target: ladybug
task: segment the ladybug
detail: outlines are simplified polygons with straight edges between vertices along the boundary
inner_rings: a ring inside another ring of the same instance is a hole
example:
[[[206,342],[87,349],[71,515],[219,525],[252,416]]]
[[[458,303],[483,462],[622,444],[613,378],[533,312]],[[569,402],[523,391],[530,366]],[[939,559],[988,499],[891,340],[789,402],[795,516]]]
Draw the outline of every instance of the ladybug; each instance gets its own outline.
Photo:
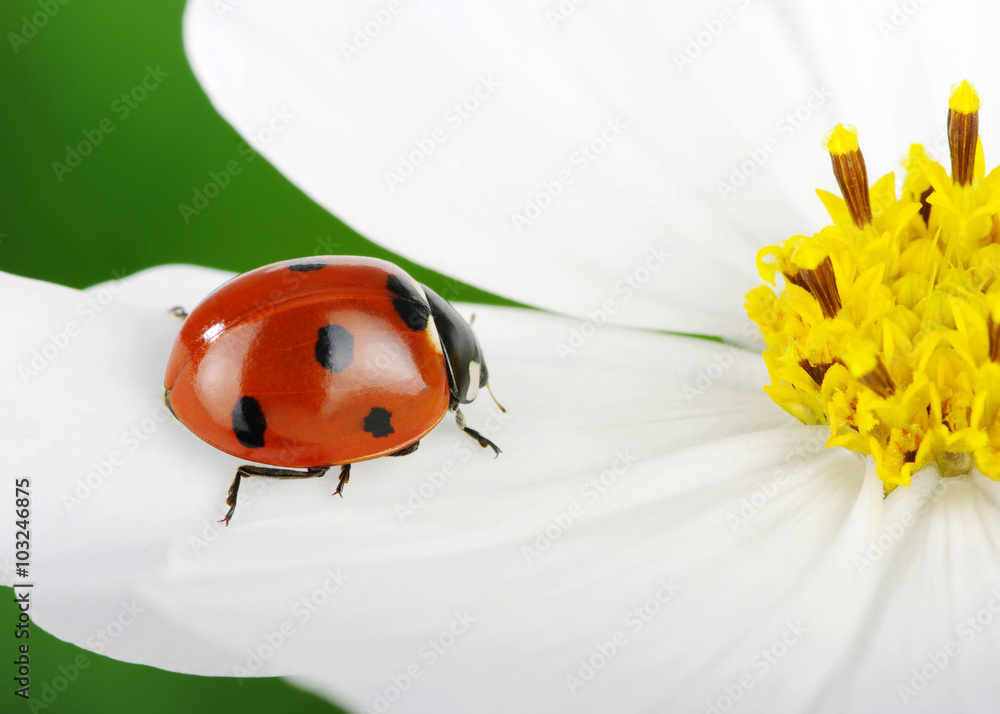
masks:
[[[452,410],[459,428],[498,456],[500,448],[466,424],[459,405],[472,402],[489,377],[480,346],[470,326],[449,303],[390,262],[367,257],[320,256],[274,263],[237,276],[216,289],[189,314],[174,309],[185,321],[170,354],[165,377],[165,403],[176,418],[197,436],[224,452],[263,465],[245,464],[238,468],[225,502],[230,508],[221,522],[228,524],[234,513],[241,479],[250,476],[296,479],[322,477],[334,465],[341,467],[335,495],[343,495],[352,463],[415,452],[421,439]]]

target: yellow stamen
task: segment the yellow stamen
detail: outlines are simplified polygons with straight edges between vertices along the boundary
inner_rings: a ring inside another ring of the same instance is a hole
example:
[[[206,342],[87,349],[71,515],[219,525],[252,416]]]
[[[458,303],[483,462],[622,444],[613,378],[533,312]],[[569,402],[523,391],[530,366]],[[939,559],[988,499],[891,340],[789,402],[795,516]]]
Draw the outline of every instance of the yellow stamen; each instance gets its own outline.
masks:
[[[802,368],[806,371],[818,386],[822,386],[823,380],[826,374],[832,365],[832,363],[822,363],[814,365],[806,359],[802,359],[799,363]]]
[[[949,102],[948,125],[948,133],[952,167],[952,177],[954,182],[960,186],[970,185],[973,181],[975,157],[978,138],[978,115],[980,100],[977,92],[969,82],[963,81],[953,87]]]
[[[866,168],[863,156],[860,150],[855,129],[850,126],[839,124],[824,137],[823,146],[830,154],[835,175],[855,226],[863,228],[872,222],[872,212]]]
[[[978,113],[981,103],[980,97],[972,84],[965,79],[952,87],[952,92],[949,101],[949,110],[964,114],[971,114]]]
[[[841,302],[837,287],[832,264],[829,257],[825,257],[815,269],[800,267],[795,274],[786,274],[786,278],[791,282],[805,289],[813,295],[819,303],[825,317],[830,318],[835,317],[841,308]]]
[[[871,389],[884,399],[893,395],[895,391],[895,386],[886,368],[879,359],[874,368],[869,372],[859,377],[858,380],[863,384]]]
[[[871,456],[887,491],[910,482],[911,474],[930,465],[947,477],[977,470],[1000,481],[1000,170],[985,174],[978,139],[979,96],[967,81],[954,87],[948,107],[953,179],[916,144],[905,161],[906,176],[899,197],[892,173],[870,186],[854,129],[839,124],[824,139],[844,199],[819,191],[834,223],[811,236],[798,235],[758,253],[757,268],[766,283],[747,294],[747,313],[759,324],[768,348],[763,355],[772,381],[764,390],[787,411],[805,423],[829,425],[829,446],[840,446]]]
[[[992,362],[1000,362],[1000,324],[997,324],[991,316],[987,320],[987,328],[989,340],[989,356]]]

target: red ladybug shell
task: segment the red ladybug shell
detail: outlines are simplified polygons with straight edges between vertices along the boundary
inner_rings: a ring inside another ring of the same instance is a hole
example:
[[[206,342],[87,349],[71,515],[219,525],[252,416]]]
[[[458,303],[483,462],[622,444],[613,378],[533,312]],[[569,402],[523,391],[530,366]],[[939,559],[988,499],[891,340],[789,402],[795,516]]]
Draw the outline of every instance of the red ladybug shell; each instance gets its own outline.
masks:
[[[170,355],[165,380],[167,403],[179,420],[201,439],[234,456],[274,466],[314,467],[363,461],[396,452],[421,439],[442,419],[449,406],[449,384],[440,339],[423,290],[409,275],[389,262],[363,257],[321,256],[314,258],[280,262],[237,276],[208,296],[186,319]]]

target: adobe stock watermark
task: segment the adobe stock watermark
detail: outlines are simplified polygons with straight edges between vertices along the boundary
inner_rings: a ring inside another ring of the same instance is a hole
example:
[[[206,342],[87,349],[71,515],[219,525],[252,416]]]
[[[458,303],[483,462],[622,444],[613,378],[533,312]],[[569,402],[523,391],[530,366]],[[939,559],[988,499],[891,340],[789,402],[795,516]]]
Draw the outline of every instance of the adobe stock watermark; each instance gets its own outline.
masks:
[[[659,580],[657,588],[650,597],[634,607],[624,616],[621,628],[617,629],[605,640],[595,643],[591,653],[579,659],[578,664],[574,671],[565,675],[564,681],[571,694],[575,695],[594,679],[632,640],[640,632],[674,599],[680,588],[672,576]]]
[[[737,508],[727,514],[726,519],[731,531],[736,534],[767,508],[774,499],[794,486],[801,484],[805,477],[800,467],[825,449],[825,439],[812,435],[808,438],[796,440],[794,448],[788,451],[782,463],[768,479],[756,481],[756,488],[751,494],[740,499]]]
[[[614,314],[650,281],[653,275],[665,265],[672,255],[661,246],[649,247],[643,262],[616,282],[613,287],[616,296],[605,299],[598,308],[585,311],[586,319],[570,328],[567,339],[556,344],[555,350],[564,364],[568,358],[577,352],[607,324],[610,316]]]
[[[928,155],[940,163],[950,160],[950,145],[947,130],[940,126],[934,133],[933,138],[929,141],[924,142],[923,145],[927,151]]]
[[[388,188],[393,192],[411,178],[419,167],[424,165],[427,161],[449,138],[472,118],[493,96],[502,85],[491,74],[479,76],[475,87],[445,110],[440,123],[423,136],[412,142],[412,147],[397,154],[393,170],[386,171],[384,175]]]
[[[52,161],[51,166],[57,180],[61,183],[66,175],[70,174],[81,165],[84,159],[92,154],[117,127],[114,119],[109,116],[102,119],[92,128],[85,128],[81,130],[83,138],[72,145],[66,144],[64,161]],[[119,122],[127,120],[143,101],[162,84],[164,78],[170,76],[168,72],[163,72],[158,63],[155,67],[146,65],[146,73],[139,82],[112,102],[109,110]]]
[[[60,664],[57,669],[58,673],[34,688],[40,694],[29,698],[29,707],[32,713],[47,710],[76,682],[92,662],[88,653],[84,652],[76,655],[69,664]],[[85,647],[98,654],[103,654],[133,624],[139,619],[139,614],[145,611],[145,607],[134,599],[130,602],[122,601],[118,615],[88,638]],[[27,688],[28,681],[20,682],[16,676],[15,681]],[[15,660],[14,664],[26,665],[26,663]]]
[[[112,270],[113,280],[99,290],[81,293],[82,301],[77,305],[76,312],[78,318],[65,322],[60,329],[48,333],[45,341],[33,350],[28,360],[18,365],[18,373],[23,384],[27,386],[31,380],[39,376],[77,338],[85,331],[86,326],[94,322],[98,317],[117,297],[128,283],[128,278],[123,271]]]
[[[711,360],[706,366],[698,367],[692,380],[686,381],[682,387],[682,394],[689,403],[709,392],[712,388],[736,363],[738,357],[745,353],[744,348],[734,345],[724,345],[712,356]]]
[[[19,53],[21,47],[27,44],[38,35],[39,31],[46,26],[59,12],[61,7],[68,4],[71,0],[38,0],[37,5],[39,9],[29,16],[21,16],[20,33],[9,31],[7,37],[15,54]]]
[[[28,682],[30,678],[26,676],[14,676],[14,681],[23,688],[14,691],[15,695],[28,699],[28,706],[33,714],[46,710],[59,699],[90,665],[91,661],[86,653],[78,653],[69,664],[60,664],[57,669],[59,673],[48,680],[43,680],[39,686],[33,688],[40,693],[37,697],[33,695],[28,696]],[[14,664],[19,666],[19,674],[26,666],[27,655],[23,654],[18,659],[14,660]]]
[[[879,535],[867,542],[864,554],[855,555],[853,562],[858,572],[861,576],[899,543],[905,535],[918,521],[918,515],[928,510],[948,488],[947,480],[943,478],[938,480],[933,489],[928,492],[916,496],[911,510],[902,513],[897,521],[883,526],[882,531]]]
[[[86,648],[98,654],[103,654],[123,635],[125,631],[139,619],[139,615],[145,611],[145,607],[134,598],[129,602],[121,601],[119,614],[102,628],[98,630],[86,640]]]
[[[887,15],[877,21],[876,25],[883,39],[887,40],[905,26],[929,0],[904,0],[893,5]]]
[[[219,508],[217,517],[202,521],[197,532],[187,536],[187,543],[194,555],[198,556],[216,542],[228,528],[222,516],[229,508],[224,506]],[[266,480],[251,478],[242,481],[239,491],[239,506],[241,510],[251,507],[259,496],[264,493],[267,488]],[[295,453],[294,448],[285,453]]]
[[[717,16],[707,19],[702,23],[702,27],[695,33],[687,36],[683,51],[674,51],[672,57],[678,70],[682,71],[692,65],[725,33],[726,29],[736,21],[738,12],[745,10],[750,4],[750,0],[731,0],[732,8],[725,8],[720,11]]]
[[[223,19],[228,15],[233,12],[244,3],[244,0],[212,0],[212,7],[219,19]]]
[[[250,677],[262,669],[297,633],[296,622],[301,628],[341,590],[351,578],[339,569],[329,568],[322,575],[323,580],[316,582],[316,587],[310,590],[297,600],[290,609],[288,616],[272,629],[263,633],[256,644],[247,649],[245,659],[240,663],[234,664],[232,670],[234,677]]]
[[[682,387],[682,394],[688,402],[692,402],[708,393],[718,381],[726,375],[749,350],[759,352],[756,348],[748,347],[761,339],[760,329],[756,323],[748,322],[741,326],[741,332],[745,339],[744,344],[739,345],[726,343],[720,346],[719,350],[715,352],[707,363],[697,367],[693,376],[685,381]],[[772,308],[765,312],[764,318],[773,319],[775,313]]]
[[[461,438],[453,444],[451,457],[445,459],[437,469],[424,472],[418,484],[407,488],[405,500],[396,503],[393,509],[400,523],[404,523],[421,511],[428,502],[440,493],[449,480],[460,473],[459,464],[467,462],[473,457],[475,451],[482,451],[479,447],[474,446],[472,441],[466,438],[464,434],[458,434]],[[478,430],[485,436],[491,439],[500,431],[510,417],[506,413],[492,410],[485,421],[476,425]]]
[[[332,234],[328,234],[325,236],[317,236],[315,239],[315,246],[313,254],[317,256],[326,255],[330,255],[335,256],[341,254],[341,243],[334,240]]]
[[[471,628],[473,624],[478,623],[478,618],[469,614],[468,610],[454,612],[451,622],[437,634],[430,638],[418,648],[415,659],[401,671],[390,676],[389,683],[374,694],[370,706],[362,708],[362,714],[385,714],[413,686],[414,682],[424,675],[428,668],[440,661]]]
[[[85,502],[107,482],[126,461],[128,456],[138,450],[145,442],[149,440],[162,424],[170,421],[174,418],[163,404],[157,404],[148,415],[134,423],[120,435],[119,445],[109,451],[104,458],[91,461],[90,468],[85,475],[77,476],[72,492],[62,494],[62,501],[67,513],[71,513]]]
[[[782,634],[751,657],[748,669],[733,682],[724,684],[721,688],[721,694],[705,702],[705,714],[725,714],[731,711],[738,702],[765,676],[801,641],[803,633],[808,632],[808,628],[804,627],[799,619],[786,621]]]
[[[905,705],[924,692],[963,651],[962,646],[970,644],[982,634],[990,629],[1000,612],[1000,589],[994,588],[990,594],[990,599],[977,611],[961,620],[955,629],[955,637],[936,649],[932,648],[923,653],[922,662],[911,668],[904,682],[897,684],[896,690],[901,702]]]
[[[343,57],[348,63],[352,63],[393,21],[396,16],[403,10],[400,0],[389,0],[384,7],[373,11],[368,19],[354,28],[349,39],[340,42],[340,50]]]
[[[273,111],[265,126],[243,142],[237,145],[237,152],[242,159],[231,159],[221,169],[208,172],[208,182],[201,186],[192,187],[190,203],[182,202],[178,204],[178,210],[185,224],[189,225],[193,217],[200,215],[224,190],[230,186],[234,178],[242,173],[244,167],[240,162],[247,164],[257,159],[259,150],[273,142],[291,123],[296,118],[286,106]]]
[[[769,136],[756,147],[746,150],[747,159],[731,165],[727,180],[716,180],[716,188],[721,199],[725,202],[742,187],[780,150],[783,142],[787,142],[804,126],[814,118],[818,113],[833,97],[833,92],[824,85],[811,87],[810,93],[805,100],[783,115],[775,124],[776,135]]]
[[[545,11],[544,16],[549,25],[552,30],[558,29],[577,13],[577,11],[580,7],[588,2],[588,0],[559,0],[557,3],[552,5]]]
[[[606,118],[600,130],[588,141],[581,144],[571,153],[567,167],[559,171],[549,180],[543,180],[540,185],[541,190],[532,196],[527,197],[524,202],[524,208],[519,212],[512,212],[510,216],[513,227],[519,235],[534,223],[577,178],[584,173],[621,138],[628,125],[618,116]]]
[[[869,541],[864,555],[855,555],[854,564],[859,574],[863,574],[877,562],[900,541],[907,531],[915,525],[917,519],[910,513],[903,513],[898,521],[884,526],[882,532],[875,538]]]
[[[444,280],[444,287],[438,290],[439,296],[450,302],[454,302],[458,300],[462,294],[468,290],[468,286],[453,278],[447,277]]]
[[[587,506],[595,503],[614,486],[618,479],[639,459],[627,449],[618,449],[609,467],[589,479],[580,489],[580,499],[572,501],[564,510],[550,514],[549,521],[536,530],[534,539],[528,544],[521,545],[521,553],[529,565],[542,558],[547,551],[572,528],[576,521],[584,515]]]
[[[792,477],[784,472],[770,479],[757,482],[757,489],[749,496],[742,498],[737,511],[727,514],[727,521],[731,530],[734,534],[747,524],[778,495],[794,482]]]

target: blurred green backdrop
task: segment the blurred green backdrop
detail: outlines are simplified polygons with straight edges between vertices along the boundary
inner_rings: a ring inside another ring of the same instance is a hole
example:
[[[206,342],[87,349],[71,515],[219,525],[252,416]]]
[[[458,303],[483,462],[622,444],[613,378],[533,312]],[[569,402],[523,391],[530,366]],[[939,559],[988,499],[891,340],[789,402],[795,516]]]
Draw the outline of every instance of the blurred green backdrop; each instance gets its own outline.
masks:
[[[0,117],[0,270],[80,288],[162,263],[188,262],[241,272],[276,260],[322,253],[366,254],[393,260],[434,289],[469,301],[503,302],[477,290],[452,283],[450,294],[443,277],[399,258],[360,237],[305,196],[260,157],[250,162],[237,150],[243,140],[215,113],[187,65],[181,39],[182,0],[137,3],[120,0],[5,0],[0,6],[0,86],[4,102]],[[259,711],[334,712],[339,710],[278,680],[237,680],[191,677],[120,663],[88,652],[91,665],[45,712],[146,712]],[[10,588],[0,588],[0,674],[5,685],[0,694],[0,711],[30,711],[13,693],[14,625],[17,612]],[[32,640],[33,694],[82,651],[34,629]],[[200,214],[184,219],[177,205],[192,202],[193,192],[234,158],[243,169]],[[94,146],[87,156],[74,156],[66,149],[81,144]],[[150,67],[156,72],[139,91]]]
[[[187,64],[181,38],[182,0],[134,3],[117,0],[5,0],[0,6],[0,83],[4,100],[0,120],[3,189],[0,193],[0,269],[80,288],[113,278],[113,271],[131,273],[157,264],[186,262],[241,272],[276,260],[323,253],[366,254],[392,260],[435,289],[445,289],[444,277],[402,259],[359,236],[304,195],[258,155],[253,161],[237,151],[243,140],[214,111]],[[243,169],[199,215],[183,217],[177,206],[191,203],[196,190],[234,159]],[[461,300],[504,303],[476,289],[462,287]],[[81,143],[97,145],[77,162],[68,150]]]
[[[296,714],[339,714],[344,711],[317,697],[299,690],[281,679],[245,679],[201,677],[178,674],[144,666],[126,664],[80,649],[61,641],[32,624],[30,640],[32,702],[26,702],[13,694],[16,687],[13,661],[18,655],[13,634],[19,613],[11,588],[0,588],[0,656],[4,665],[0,669],[0,712],[15,714],[41,712],[45,714],[189,714],[232,712],[242,714],[289,712]],[[86,664],[73,681],[64,685],[62,680],[72,676],[74,664],[78,655],[84,655]]]

